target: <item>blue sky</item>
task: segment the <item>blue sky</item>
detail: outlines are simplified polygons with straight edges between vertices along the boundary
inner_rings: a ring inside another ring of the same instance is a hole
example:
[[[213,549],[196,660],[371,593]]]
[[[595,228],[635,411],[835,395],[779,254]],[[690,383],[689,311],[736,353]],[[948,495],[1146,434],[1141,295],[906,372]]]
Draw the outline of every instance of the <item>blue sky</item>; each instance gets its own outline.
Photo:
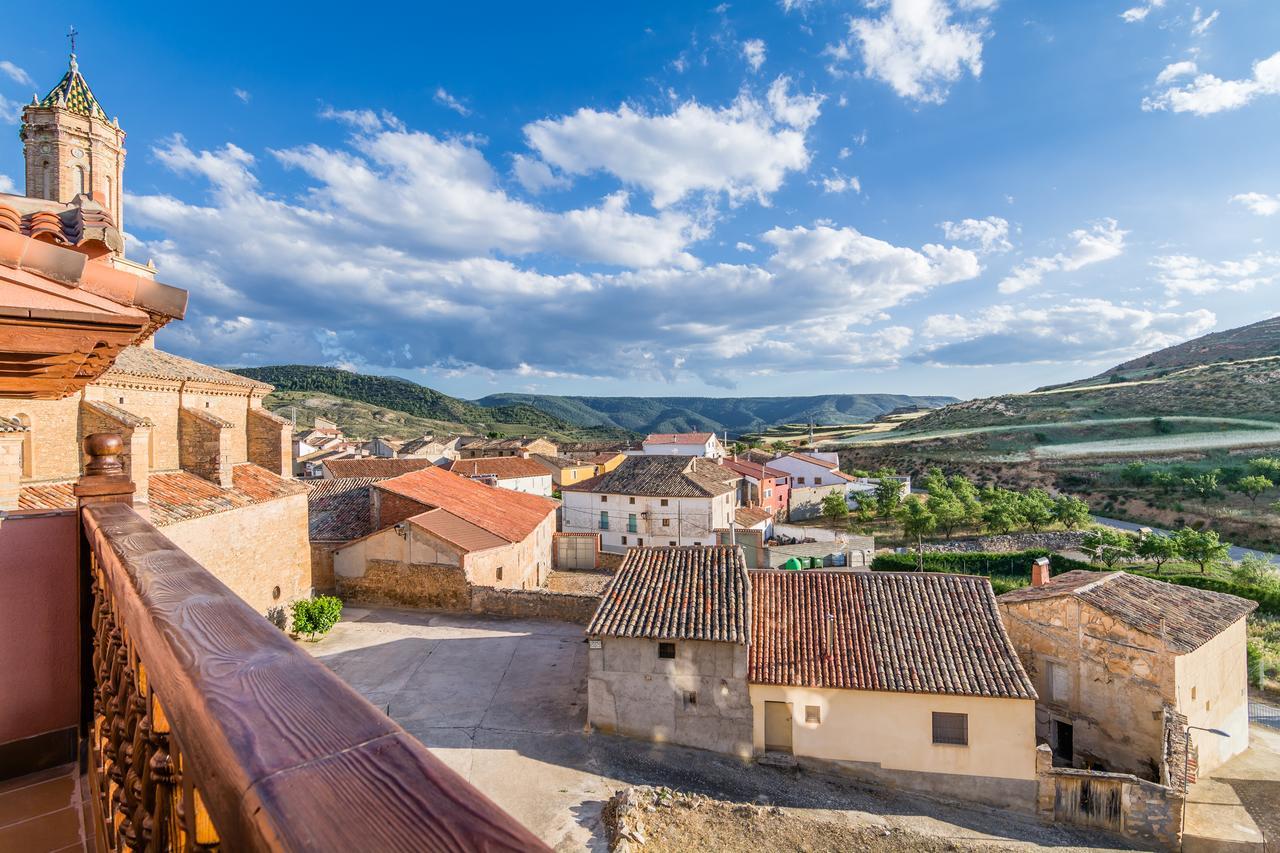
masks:
[[[786,0],[780,3],[454,6],[358,14],[347,4],[292,13],[273,4],[198,6],[64,3],[61,21],[34,7],[11,10],[0,43],[0,121],[13,125],[21,103],[53,86],[66,66],[66,24],[79,29],[79,64],[103,105],[128,131],[125,220],[131,258],[155,260],[162,280],[191,290],[189,319],[161,333],[161,347],[215,364],[322,363],[406,376],[463,397],[516,389],[551,393],[764,395],[880,391],[978,396],[1070,379],[1184,338],[1261,319],[1280,309],[1280,5],[1274,2],[907,0],[862,3]],[[22,193],[17,129],[0,152],[0,177]]]

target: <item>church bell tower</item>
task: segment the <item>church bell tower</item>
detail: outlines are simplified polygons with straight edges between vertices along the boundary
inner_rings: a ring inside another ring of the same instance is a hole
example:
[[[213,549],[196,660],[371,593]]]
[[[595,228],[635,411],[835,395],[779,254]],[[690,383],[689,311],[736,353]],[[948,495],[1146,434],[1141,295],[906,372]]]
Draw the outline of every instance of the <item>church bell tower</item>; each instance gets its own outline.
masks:
[[[81,194],[88,195],[110,214],[116,228],[123,232],[122,180],[125,159],[124,134],[117,120],[109,119],[79,69],[74,49],[74,30],[69,67],[59,82],[40,100],[35,99],[23,109],[21,135],[24,146],[27,197],[69,203]]]

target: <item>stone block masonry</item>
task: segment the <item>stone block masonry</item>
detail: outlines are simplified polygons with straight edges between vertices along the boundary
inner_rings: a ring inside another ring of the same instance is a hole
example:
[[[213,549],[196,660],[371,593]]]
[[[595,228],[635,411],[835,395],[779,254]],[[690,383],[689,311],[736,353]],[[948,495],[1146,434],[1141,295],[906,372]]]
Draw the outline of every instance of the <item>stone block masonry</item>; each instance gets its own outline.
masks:
[[[290,422],[262,408],[249,408],[247,413],[246,432],[248,460],[284,478],[291,477],[292,462],[291,449],[292,427]]]
[[[232,487],[232,423],[221,418],[203,411],[184,407],[180,409],[179,422],[180,465],[184,469],[226,488]]]
[[[336,591],[342,599],[368,604],[436,609],[467,610],[470,606],[469,586],[459,567],[434,564],[406,564],[393,560],[367,559],[363,576],[356,577],[336,575]]]

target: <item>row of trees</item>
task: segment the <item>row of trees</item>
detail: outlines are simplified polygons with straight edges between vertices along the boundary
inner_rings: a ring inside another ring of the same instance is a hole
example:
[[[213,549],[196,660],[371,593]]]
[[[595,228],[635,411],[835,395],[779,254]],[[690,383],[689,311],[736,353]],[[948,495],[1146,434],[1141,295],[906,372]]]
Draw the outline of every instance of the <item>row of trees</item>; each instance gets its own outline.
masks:
[[[1178,492],[1187,497],[1193,497],[1204,501],[1225,499],[1227,492],[1241,494],[1255,504],[1259,498],[1280,483],[1280,458],[1260,457],[1252,460],[1245,467],[1216,468],[1206,471],[1199,471],[1186,465],[1176,466],[1168,470],[1154,468],[1142,462],[1132,462],[1122,468],[1119,475],[1121,481],[1135,487],[1151,487],[1166,497]],[[1280,513],[1280,500],[1271,506]]]
[[[1110,568],[1137,560],[1153,563],[1158,574],[1166,563],[1180,559],[1196,564],[1203,574],[1208,567],[1226,561],[1230,552],[1229,545],[1220,541],[1217,532],[1186,527],[1171,534],[1148,533],[1141,536],[1115,529],[1103,527],[1088,531],[1081,546],[1094,562],[1099,562]]]

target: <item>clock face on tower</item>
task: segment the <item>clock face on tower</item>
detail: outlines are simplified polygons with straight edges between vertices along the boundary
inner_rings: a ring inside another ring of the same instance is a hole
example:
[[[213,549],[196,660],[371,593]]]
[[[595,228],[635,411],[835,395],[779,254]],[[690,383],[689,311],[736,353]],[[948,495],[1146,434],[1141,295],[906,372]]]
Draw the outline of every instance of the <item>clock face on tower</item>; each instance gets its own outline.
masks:
[[[77,147],[73,147],[71,150],[72,156],[78,159],[83,157],[84,152],[81,148]]]
[[[51,145],[47,142],[41,144],[40,149],[41,153],[46,153],[44,154],[50,153],[51,149]]]

